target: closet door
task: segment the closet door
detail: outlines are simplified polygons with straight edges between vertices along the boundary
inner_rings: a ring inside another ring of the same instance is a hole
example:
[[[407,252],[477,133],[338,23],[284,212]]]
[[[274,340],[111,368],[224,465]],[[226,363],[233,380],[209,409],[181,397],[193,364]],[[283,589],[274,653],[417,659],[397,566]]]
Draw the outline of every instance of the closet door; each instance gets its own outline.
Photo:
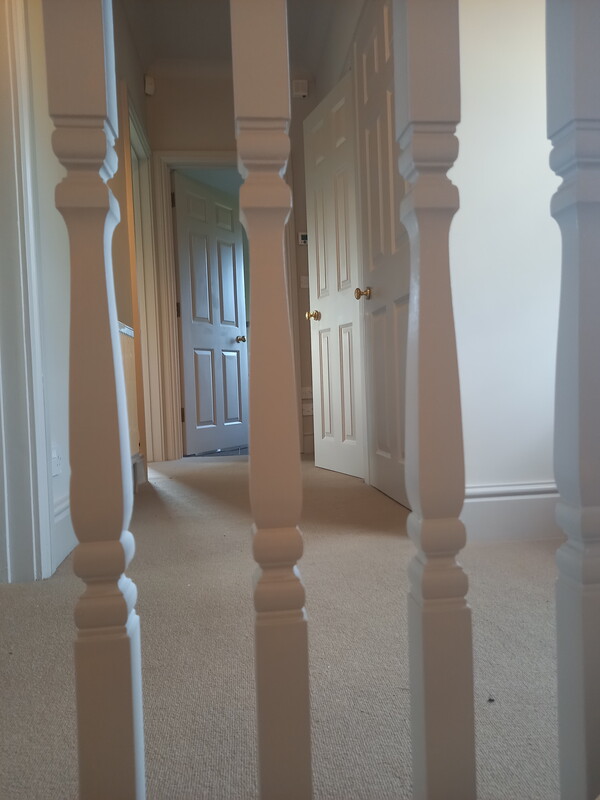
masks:
[[[394,75],[392,41],[392,10],[390,0],[378,0],[368,4],[355,43],[355,67],[356,85],[362,240],[362,283],[371,289],[370,299],[364,303],[365,319],[365,368],[368,438],[369,483],[404,505],[408,505],[405,487],[404,437],[406,355],[410,272],[408,238],[400,222],[399,205],[405,190],[398,170],[398,153],[394,128]]]
[[[309,116],[304,123],[308,227],[311,343],[312,347],[315,465],[359,477],[366,477],[362,325],[363,304],[355,299],[354,293],[361,280],[357,208],[354,87],[352,74],[348,73]]]

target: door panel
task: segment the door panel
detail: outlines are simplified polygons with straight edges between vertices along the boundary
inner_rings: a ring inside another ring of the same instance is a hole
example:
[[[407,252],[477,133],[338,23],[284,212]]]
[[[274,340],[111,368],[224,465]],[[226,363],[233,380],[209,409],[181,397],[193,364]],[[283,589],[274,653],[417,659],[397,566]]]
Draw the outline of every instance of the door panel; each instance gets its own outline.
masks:
[[[194,349],[196,412],[196,428],[213,427],[216,423],[214,373],[214,351]]]
[[[240,358],[240,354],[238,350],[237,352],[222,352],[223,364],[223,377],[225,406],[224,421],[226,425],[240,423],[242,419],[241,398],[242,394],[241,389]]]
[[[362,306],[354,297],[354,289],[359,285],[358,228],[356,189],[354,91],[352,77],[349,73],[305,121],[308,235],[309,239],[309,276],[311,309],[320,312],[322,318],[312,321],[313,395],[316,465],[360,477],[365,477],[365,430],[362,367]]]
[[[372,288],[372,298],[365,306],[365,335],[369,477],[370,484],[407,506],[404,470],[404,399],[409,283],[409,257],[407,236],[399,221],[399,205],[403,195],[403,183],[396,168],[398,155],[394,132],[393,65],[390,0],[372,0],[362,20],[355,45],[355,68],[358,104],[357,112],[363,228],[363,282]]]
[[[320,403],[321,412],[320,419],[320,431],[322,437],[331,437],[333,432],[331,398],[331,378],[330,355],[330,338],[331,331],[327,329],[319,331],[320,347],[319,345],[320,367],[320,378],[319,385]]]
[[[341,325],[340,330],[340,351],[341,373],[341,407],[342,441],[356,440],[355,400],[356,390],[354,382],[354,372],[353,368],[355,357],[353,342],[353,329],[351,325]]]
[[[219,285],[221,305],[221,324],[238,327],[238,302],[236,288],[239,282],[238,276],[236,274],[236,263],[234,245],[228,242],[223,242],[218,240]]]
[[[212,316],[210,282],[210,275],[208,267],[208,241],[206,236],[198,236],[192,235],[191,240],[192,299],[193,305],[192,314],[195,322],[212,322]]]
[[[238,219],[237,200],[174,172],[175,214],[180,312],[180,340],[184,409],[184,451],[186,455],[243,446],[248,444],[248,386],[247,343],[236,341],[236,337],[246,336],[243,250],[241,227]]]

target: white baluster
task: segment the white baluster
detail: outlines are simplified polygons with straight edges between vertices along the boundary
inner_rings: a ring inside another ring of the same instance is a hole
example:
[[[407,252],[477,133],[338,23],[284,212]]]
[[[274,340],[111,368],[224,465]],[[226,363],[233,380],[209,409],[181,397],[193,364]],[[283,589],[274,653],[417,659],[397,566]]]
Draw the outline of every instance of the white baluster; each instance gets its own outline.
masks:
[[[250,242],[250,489],[254,528],[254,556],[260,567],[255,588],[256,628],[256,668],[261,797],[265,800],[306,800],[312,796],[307,628],[303,587],[296,564],[302,553],[302,537],[297,525],[301,509],[301,480],[298,447],[298,423],[294,365],[284,259],[284,227],[291,208],[291,192],[282,178],[289,154],[288,130],[290,114],[286,0],[231,0],[235,110],[239,168],[246,177],[240,193],[241,216]]]
[[[44,0],[44,13],[50,113],[56,127],[53,137],[54,151],[68,172],[56,191],[56,204],[68,227],[71,254],[70,425],[71,502],[73,522],[79,542],[74,555],[74,570],[88,585],[74,610],[77,629],[75,653],[80,782],[80,796],[86,800],[145,797],[139,620],[135,610],[136,586],[123,574],[134,553],[134,539],[127,529],[132,509],[132,486],[123,373],[119,342],[111,259],[112,234],[119,217],[118,204],[105,184],[117,169],[114,142],[117,132],[112,16],[111,0]]]
[[[551,211],[560,226],[563,244],[562,277],[557,360],[555,438],[555,471],[560,497],[557,507],[557,519],[568,538],[557,554],[557,620],[558,696],[561,797],[565,800],[594,800],[600,793],[600,319],[600,94],[597,83],[600,72],[600,4],[595,0],[547,0],[547,24],[548,135],[552,142],[551,167],[564,180],[553,197]]]
[[[408,520],[408,532],[418,551],[410,566],[409,619],[410,675],[414,797],[420,800],[471,800],[476,796],[475,773],[471,612],[466,600],[468,579],[455,558],[465,543],[465,530],[458,518],[464,498],[464,476],[461,413],[449,266],[448,234],[452,219],[459,206],[458,191],[445,174],[457,158],[458,143],[454,134],[460,115],[458,0],[397,0],[394,9],[394,44],[397,135],[401,150],[400,169],[409,186],[401,207],[401,219],[409,234],[411,272],[408,337],[406,407],[406,481],[412,511]]]

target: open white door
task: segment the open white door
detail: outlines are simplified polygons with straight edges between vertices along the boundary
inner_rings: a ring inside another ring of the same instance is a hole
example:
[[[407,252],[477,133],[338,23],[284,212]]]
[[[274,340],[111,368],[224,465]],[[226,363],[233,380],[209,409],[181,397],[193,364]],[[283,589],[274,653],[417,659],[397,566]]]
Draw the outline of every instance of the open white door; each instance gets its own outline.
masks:
[[[394,128],[394,76],[392,42],[392,3],[388,0],[373,0],[361,22],[355,47],[355,72],[357,79],[357,109],[363,241],[363,282],[371,287],[371,299],[365,306],[366,392],[368,431],[369,483],[404,505],[408,504],[405,487],[404,453],[405,409],[405,383],[410,267],[407,235],[399,220],[399,207],[403,194],[403,182],[399,176],[397,147]]]
[[[237,199],[174,172],[173,178],[178,271],[178,291],[180,314],[180,343],[183,407],[184,455],[248,446],[248,361],[242,236]]]
[[[355,112],[352,74],[348,73],[336,87],[307,118],[304,124],[311,312],[317,312],[311,320],[315,462],[317,466],[365,478],[365,437],[362,335],[362,306],[367,300],[355,300],[354,291],[359,285],[359,250],[356,193]]]

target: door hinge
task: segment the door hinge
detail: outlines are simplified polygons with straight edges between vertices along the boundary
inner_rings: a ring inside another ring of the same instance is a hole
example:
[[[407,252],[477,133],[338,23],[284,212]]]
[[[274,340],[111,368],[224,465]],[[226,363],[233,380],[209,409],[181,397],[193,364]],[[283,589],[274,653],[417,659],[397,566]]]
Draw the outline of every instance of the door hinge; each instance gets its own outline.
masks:
[[[176,315],[179,319],[181,316],[181,311],[180,302],[177,302],[176,305]]]
[[[171,204],[172,208],[175,208],[176,206],[175,193],[173,192],[171,192]]]
[[[185,423],[185,410],[182,406],[181,411],[181,422],[184,423]]]

